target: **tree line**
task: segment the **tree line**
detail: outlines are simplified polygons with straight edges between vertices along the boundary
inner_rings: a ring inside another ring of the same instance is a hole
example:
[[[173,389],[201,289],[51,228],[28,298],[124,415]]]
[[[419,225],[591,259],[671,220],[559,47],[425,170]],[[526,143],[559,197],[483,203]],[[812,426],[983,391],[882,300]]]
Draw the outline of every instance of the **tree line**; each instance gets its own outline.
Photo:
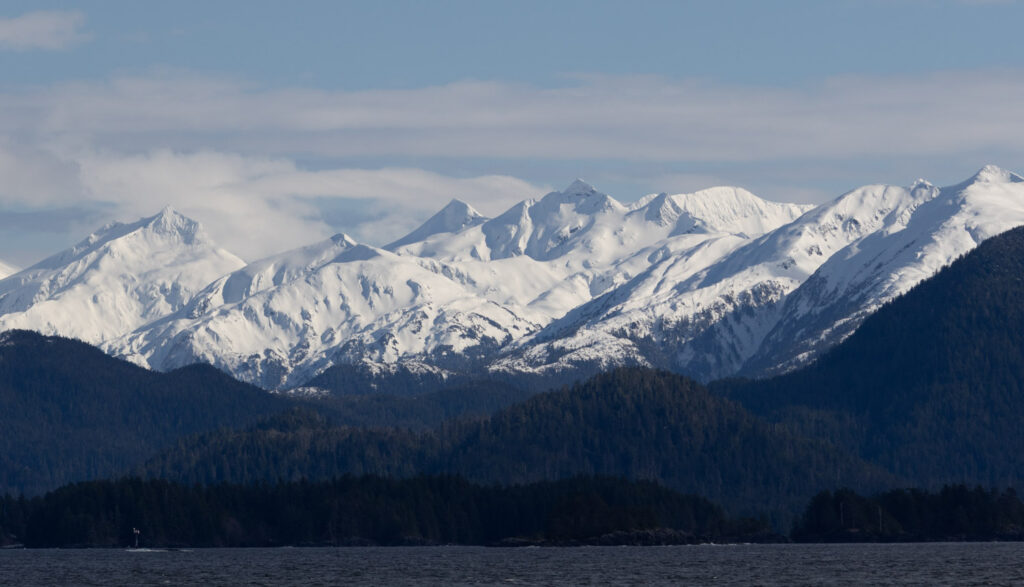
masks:
[[[767,519],[729,518],[720,507],[703,498],[676,492],[653,483],[604,477],[584,477],[522,485],[478,485],[456,476],[438,475],[400,479],[371,476],[347,476],[323,482],[193,485],[136,478],[76,483],[35,498],[5,496],[0,499],[0,546],[53,547],[129,547],[139,529],[141,547],[230,547],[472,544],[481,545],[681,544],[703,542],[739,542],[787,540],[769,530]],[[950,484],[935,492],[919,489],[896,489],[865,497],[849,489],[822,491],[811,499],[787,539],[800,542],[863,542],[981,540],[1024,540],[1024,505],[1013,489],[998,490]]]
[[[1024,506],[1013,488],[1000,491],[958,484],[945,486],[935,493],[919,489],[897,489],[866,497],[848,489],[821,492],[812,499],[792,533],[793,540],[809,542],[894,541],[1024,540]]]
[[[672,491],[653,483],[601,477],[584,477],[525,485],[499,486],[477,485],[455,476],[420,476],[404,479],[347,476],[331,480],[250,484],[187,485],[161,480],[126,479],[75,483],[31,499],[7,495],[0,500],[0,544],[20,543],[28,547],[121,547],[133,545],[135,528],[140,531],[140,547],[223,547],[302,545],[539,544],[669,544],[733,540],[747,541],[772,538],[765,521],[727,518],[721,508],[705,499]]]

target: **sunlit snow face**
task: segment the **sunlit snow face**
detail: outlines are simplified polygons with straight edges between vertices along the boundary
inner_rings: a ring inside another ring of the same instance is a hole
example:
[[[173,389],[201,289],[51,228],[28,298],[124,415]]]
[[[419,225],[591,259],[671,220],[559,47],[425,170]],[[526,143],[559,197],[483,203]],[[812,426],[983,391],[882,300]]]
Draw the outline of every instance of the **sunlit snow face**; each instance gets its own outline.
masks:
[[[1024,180],[997,168],[986,168],[965,183],[940,190],[921,180],[909,188],[875,185],[857,189],[817,208],[768,202],[738,188],[716,188],[691,194],[655,195],[625,205],[581,182],[536,200],[525,200],[490,220],[456,199],[390,248],[372,247],[342,234],[248,264],[217,246],[203,227],[170,208],[134,223],[111,225],[31,269],[0,283],[0,325],[77,336],[146,366],[167,369],[198,361],[211,363],[269,389],[299,385],[336,361],[415,364],[443,370],[453,367],[543,374],[624,364],[656,365],[708,379],[746,370],[770,370],[798,364],[845,337],[865,316],[989,236],[1024,222]]]

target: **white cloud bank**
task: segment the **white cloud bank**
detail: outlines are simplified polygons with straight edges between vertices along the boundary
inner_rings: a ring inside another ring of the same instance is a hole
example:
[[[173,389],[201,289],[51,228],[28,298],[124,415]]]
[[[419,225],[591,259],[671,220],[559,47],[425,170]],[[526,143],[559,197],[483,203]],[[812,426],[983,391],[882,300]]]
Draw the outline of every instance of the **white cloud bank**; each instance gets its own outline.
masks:
[[[63,49],[89,38],[82,30],[86,19],[82,13],[70,11],[38,11],[11,18],[0,18],[0,49],[21,51],[28,50],[58,50]]]
[[[857,159],[950,158],[965,153],[1009,166],[1024,158],[1024,71],[993,70],[882,77],[844,76],[799,88],[745,87],[651,77],[578,77],[567,87],[545,88],[497,82],[468,82],[410,90],[330,91],[303,88],[267,89],[236,81],[174,74],[119,78],[100,83],[74,83],[39,89],[0,90],[0,201],[8,206],[64,208],[93,205],[116,219],[132,219],[153,213],[168,203],[203,222],[221,243],[247,259],[310,242],[340,228],[363,240],[379,244],[401,235],[455,196],[492,215],[520,199],[541,195],[547,187],[500,175],[458,178],[392,164],[376,169],[350,169],[349,160],[545,161],[556,168],[559,161],[686,162],[695,165],[800,165],[811,178],[816,167]],[[698,175],[666,177],[672,183],[690,185]],[[309,170],[295,161],[318,160],[325,169]]]
[[[316,200],[356,201],[364,205],[356,218],[335,220],[356,240],[382,245],[411,231],[417,223],[455,197],[487,196],[491,209],[497,210],[542,193],[542,189],[508,176],[488,176],[459,179],[415,169],[388,168],[371,170],[360,169],[304,170],[287,160],[249,157],[213,152],[182,154],[164,150],[131,157],[91,154],[80,158],[82,188],[93,197],[117,204],[116,209],[129,217],[151,215],[169,202],[185,214],[200,220],[223,246],[250,260],[331,236],[335,229],[325,221]],[[371,209],[366,211],[366,200],[372,200]]]
[[[38,150],[21,150],[0,143],[0,204],[12,208],[34,207],[59,211],[72,207],[96,211],[70,227],[69,245],[106,221],[127,221],[154,214],[168,203],[186,215],[201,221],[220,245],[250,260],[329,237],[339,226],[359,241],[382,245],[411,231],[416,225],[454,197],[470,200],[485,199],[484,209],[494,214],[521,200],[543,194],[545,189],[505,175],[455,178],[421,170],[404,168],[307,170],[286,159],[248,156],[210,151],[183,153],[163,150],[127,155],[95,150],[66,155]],[[324,218],[333,203],[353,202],[351,218]],[[38,251],[36,259],[55,250]],[[16,260],[25,264],[24,255],[15,255]],[[0,258],[12,258],[1,250]]]

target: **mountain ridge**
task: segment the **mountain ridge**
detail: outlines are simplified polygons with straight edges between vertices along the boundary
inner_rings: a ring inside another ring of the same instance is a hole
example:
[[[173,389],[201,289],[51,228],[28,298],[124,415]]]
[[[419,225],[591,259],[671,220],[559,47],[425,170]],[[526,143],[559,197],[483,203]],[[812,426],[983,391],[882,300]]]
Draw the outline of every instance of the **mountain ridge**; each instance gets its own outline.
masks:
[[[803,364],[844,339],[873,311],[994,234],[1024,223],[1024,180],[1010,172],[988,165],[962,183],[940,189],[921,179],[908,187],[867,185],[816,207],[765,201],[741,188],[718,187],[687,194],[654,194],[625,205],[581,180],[540,198],[521,202],[490,219],[455,198],[410,234],[384,247],[374,247],[342,235],[247,264],[213,244],[199,225],[169,208],[137,223],[109,225],[71,248],[0,282],[0,328],[25,328],[77,337],[101,345],[107,352],[160,371],[204,361],[269,390],[299,387],[333,365],[404,365],[437,373],[566,381],[619,365],[652,366],[707,380],[738,373],[754,375],[782,372]]]

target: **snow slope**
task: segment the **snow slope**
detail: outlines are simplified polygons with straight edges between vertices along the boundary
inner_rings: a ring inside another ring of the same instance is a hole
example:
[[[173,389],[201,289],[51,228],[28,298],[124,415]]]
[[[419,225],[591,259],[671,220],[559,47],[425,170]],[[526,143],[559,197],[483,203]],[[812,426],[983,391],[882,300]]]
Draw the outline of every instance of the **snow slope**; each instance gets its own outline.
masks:
[[[78,338],[96,345],[115,338],[182,308],[196,292],[217,277],[245,265],[241,259],[215,245],[198,224],[165,207],[158,215],[129,224],[114,223],[103,228],[71,248],[0,281],[0,330],[21,328]]]
[[[272,389],[300,385],[334,362],[408,363],[435,368],[483,368],[500,352],[583,303],[624,283],[670,249],[685,250],[698,247],[717,256],[749,240],[748,232],[758,233],[797,217],[802,207],[765,202],[742,190],[722,189],[686,195],[650,197],[630,207],[622,204],[578,180],[566,190],[521,203],[494,219],[486,219],[456,200],[408,236],[382,249],[346,242],[346,250],[337,256],[321,255],[317,246],[288,253],[290,278],[275,281],[267,277],[256,280],[268,287],[252,291],[253,276],[281,270],[278,257],[258,262],[218,281],[198,294],[188,307],[109,346],[113,352],[161,370],[197,361],[210,362],[246,380]],[[719,207],[711,205],[717,197],[725,203]]]
[[[210,242],[197,224],[168,209],[152,218],[107,227],[70,249],[0,282],[0,328],[26,328],[81,338],[145,366],[166,370],[201,360],[268,389],[294,389],[333,364],[356,364],[375,369],[403,368],[436,373],[466,372],[565,378],[623,364],[655,365],[706,380],[739,373],[759,376],[800,366],[849,335],[867,315],[989,237],[1024,223],[1024,179],[1001,169],[988,166],[963,183],[941,189],[921,180],[908,187],[868,185],[817,207],[767,202],[740,188],[714,188],[690,194],[653,194],[626,206],[579,179],[564,190],[519,203],[495,218],[486,218],[456,199],[410,234],[382,248],[360,244],[343,235],[246,265]]]
[[[328,262],[297,278],[211,310],[195,318],[178,316],[132,335],[118,345],[117,353],[164,370],[199,361],[211,363],[243,379],[271,389],[294,387],[305,382],[335,361],[393,363],[401,359],[432,354],[442,360],[445,353],[462,355],[491,352],[537,327],[508,309],[473,294],[442,273],[423,268],[417,260],[365,245],[354,245]]]
[[[989,165],[963,183],[940,190],[921,180],[913,187],[915,207],[898,215],[882,230],[876,231],[834,254],[786,300],[780,319],[758,352],[742,370],[748,374],[765,375],[785,371],[804,364],[851,334],[865,318],[883,304],[907,291],[986,239],[1024,224],[1024,178]]]
[[[860,188],[815,209],[792,222],[709,263],[689,264],[686,257],[673,254],[616,290],[577,309],[521,343],[492,366],[498,371],[543,374],[575,369],[587,371],[622,363],[658,366],[707,380],[739,373],[758,375],[779,372],[801,365],[849,335],[868,314],[994,234],[1024,223],[1024,193],[1019,176],[988,166],[967,182],[941,190],[921,180],[908,188],[877,185]]]

